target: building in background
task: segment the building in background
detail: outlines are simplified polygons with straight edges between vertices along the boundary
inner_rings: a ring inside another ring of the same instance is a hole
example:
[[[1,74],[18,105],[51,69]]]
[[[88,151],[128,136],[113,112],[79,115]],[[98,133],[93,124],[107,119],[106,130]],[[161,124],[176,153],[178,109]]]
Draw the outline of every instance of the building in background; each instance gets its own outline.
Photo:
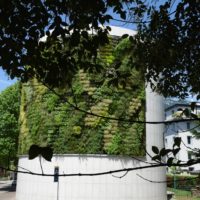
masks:
[[[181,139],[181,148],[178,154],[177,155],[177,159],[186,162],[191,159],[195,158],[196,156],[194,153],[196,149],[200,149],[200,140],[195,137],[193,133],[194,130],[200,131],[200,126],[199,122],[193,121],[187,121],[189,122],[185,122],[171,123],[166,125],[165,132],[164,136],[165,148],[173,148],[174,140],[175,137],[180,137]],[[167,121],[179,118],[181,113],[183,112],[183,110],[187,108],[190,109],[190,105],[185,103],[186,104],[179,104],[177,103],[166,108],[165,111],[165,117],[166,121]],[[196,164],[191,166],[185,167],[181,167],[179,171],[182,173],[184,172],[191,173],[199,173],[200,171],[200,164]],[[193,113],[199,115],[200,113],[200,105],[196,105],[195,109]]]

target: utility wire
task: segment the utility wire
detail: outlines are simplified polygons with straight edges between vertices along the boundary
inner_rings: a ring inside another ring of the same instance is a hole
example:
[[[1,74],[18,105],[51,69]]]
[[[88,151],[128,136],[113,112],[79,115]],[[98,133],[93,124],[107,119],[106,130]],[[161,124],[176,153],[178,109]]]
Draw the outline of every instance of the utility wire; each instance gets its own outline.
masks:
[[[100,176],[110,174],[129,171],[134,171],[142,169],[155,168],[160,167],[164,167],[167,165],[163,164],[158,164],[154,165],[149,165],[136,167],[130,168],[119,169],[115,170],[107,171],[92,173],[75,173],[61,174],[57,175],[60,177],[64,177],[81,176]],[[13,170],[9,168],[1,167],[0,165],[0,169],[7,170],[5,171],[15,172],[23,174],[28,174],[32,175],[39,176],[54,177],[55,175],[54,174],[40,173],[25,171],[17,170]]]
[[[134,21],[124,20],[113,18],[109,20],[111,20],[120,22],[124,23],[135,24],[146,24],[151,22],[153,20],[139,21]],[[172,12],[167,15],[170,16],[174,14],[175,12],[176,14],[176,10]]]
[[[138,174],[136,174],[136,175],[146,181],[153,183],[169,183],[175,181],[173,180],[160,181],[156,181],[148,179]],[[186,181],[189,180],[193,180],[200,179],[199,175],[198,177],[188,178],[187,178],[176,180],[176,182]]]
[[[135,120],[120,118],[116,118],[112,117],[104,116],[91,112],[89,112],[77,106],[72,103],[65,97],[56,92],[55,90],[51,88],[43,82],[42,82],[44,86],[45,86],[52,92],[68,104],[75,109],[86,114],[93,116],[98,117],[109,120],[124,122],[129,123],[147,124],[155,124],[153,125],[161,124],[165,124],[176,123],[183,122],[196,121],[200,121],[200,118],[196,118],[192,119],[191,118],[181,119],[177,119],[166,121],[149,121]]]
[[[90,173],[74,173],[60,174],[57,176],[64,177],[83,176],[99,176],[116,173],[123,172],[135,171],[138,170],[152,168],[164,167],[168,166],[166,163],[160,163],[158,164],[152,165],[148,165],[136,167],[130,168],[126,168],[114,170],[100,172]],[[0,169],[6,170],[7,171],[19,173],[24,174],[28,174],[38,176],[42,176],[51,177],[56,176],[53,174],[41,173],[31,172],[26,170],[26,171],[17,170],[13,170],[9,168],[7,168],[0,166]],[[171,166],[190,166],[199,163],[200,161],[198,158],[197,160],[189,164],[187,162],[178,164],[175,163],[169,166]]]

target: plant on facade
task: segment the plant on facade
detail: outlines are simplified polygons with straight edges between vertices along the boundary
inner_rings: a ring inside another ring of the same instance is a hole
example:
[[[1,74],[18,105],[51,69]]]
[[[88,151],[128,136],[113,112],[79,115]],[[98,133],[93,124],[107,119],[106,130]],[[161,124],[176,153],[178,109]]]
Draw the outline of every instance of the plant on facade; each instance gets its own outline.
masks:
[[[131,124],[129,123],[125,125],[121,122],[113,121],[81,112],[72,108],[55,94],[46,88],[39,85],[41,83],[33,79],[26,84],[22,84],[22,95],[21,114],[20,118],[21,124],[20,143],[19,148],[21,153],[26,153],[30,146],[34,144],[41,146],[50,146],[54,149],[54,153],[103,153],[119,155],[144,155],[143,146],[144,124]],[[101,116],[111,116],[121,118],[144,120],[144,104],[145,100],[144,91],[144,81],[141,74],[135,69],[131,71],[128,66],[130,57],[125,51],[131,42],[127,39],[122,40],[117,46],[116,38],[108,45],[101,47],[98,58],[102,65],[106,64],[105,70],[109,70],[120,58],[122,64],[115,72],[121,71],[125,74],[129,71],[131,75],[128,76],[125,84],[122,79],[117,83],[114,77],[109,75],[96,77],[94,73],[85,71],[81,69],[79,70],[72,81],[72,85],[63,89],[55,89],[58,93],[68,98],[70,102],[77,105],[81,109],[94,113]],[[131,90],[133,86],[136,90]]]

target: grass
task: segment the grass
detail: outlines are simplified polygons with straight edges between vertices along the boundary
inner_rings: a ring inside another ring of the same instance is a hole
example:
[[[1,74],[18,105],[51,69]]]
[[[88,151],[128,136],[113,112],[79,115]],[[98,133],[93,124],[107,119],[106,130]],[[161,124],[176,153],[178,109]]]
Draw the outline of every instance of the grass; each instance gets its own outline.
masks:
[[[168,188],[168,191],[174,192],[175,194],[176,200],[200,200],[200,197],[192,197],[191,192],[186,190],[182,190],[178,189]]]
[[[9,177],[0,176],[0,181],[3,181],[10,180]]]

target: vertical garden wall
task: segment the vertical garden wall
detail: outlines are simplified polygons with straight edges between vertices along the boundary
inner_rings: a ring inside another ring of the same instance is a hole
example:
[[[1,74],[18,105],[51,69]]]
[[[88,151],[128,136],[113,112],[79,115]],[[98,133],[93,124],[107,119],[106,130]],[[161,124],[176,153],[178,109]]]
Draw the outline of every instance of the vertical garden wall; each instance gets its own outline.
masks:
[[[16,200],[42,200],[61,199],[82,200],[129,199],[148,200],[146,199],[162,200],[166,200],[166,183],[161,183],[157,184],[157,182],[165,180],[165,167],[151,168],[146,167],[151,160],[151,156],[145,156],[145,148],[150,155],[152,152],[152,146],[163,147],[163,137],[164,125],[146,124],[146,131],[145,124],[131,123],[127,121],[139,121],[137,120],[156,121],[163,120],[164,116],[163,98],[151,90],[149,86],[145,88],[142,73],[133,65],[134,61],[129,57],[130,53],[130,42],[126,39],[120,41],[118,37],[111,37],[109,45],[102,47],[99,51],[97,62],[102,68],[100,73],[79,69],[70,86],[57,89],[53,92],[34,79],[23,85],[21,90],[20,131],[20,154],[27,154],[29,147],[33,144],[37,144],[41,146],[51,146],[58,155],[54,155],[51,162],[37,158],[29,161],[28,156],[20,156],[19,161],[19,169],[26,173],[18,173]],[[108,174],[100,176],[79,176],[82,174],[95,174],[101,172],[107,172],[129,168],[141,168],[141,170]],[[117,27],[112,27],[111,35],[134,34],[134,31],[129,30]],[[51,175],[55,172],[55,168],[59,168],[59,172],[60,176],[58,182],[54,182],[53,177],[49,176],[43,176],[42,172]],[[28,171],[34,172],[42,176],[34,176],[31,174],[26,174]],[[137,175],[139,175],[155,182],[147,181]],[[110,120],[106,117],[116,118],[121,120]],[[138,159],[133,156],[143,156]],[[95,116],[95,114],[103,116],[101,117]],[[58,93],[60,97],[54,93]],[[93,115],[87,114],[91,112]]]
[[[103,73],[95,73],[79,69],[70,87],[54,90],[66,99],[71,103],[81,109],[104,117],[106,118],[94,116],[78,110],[69,105],[66,101],[55,94],[35,79],[31,80],[22,86],[21,97],[20,122],[21,131],[20,129],[19,150],[20,154],[27,154],[29,147],[33,144],[37,144],[41,146],[50,146],[54,149],[54,153],[65,154],[73,153],[82,154],[107,154],[136,156],[140,156],[144,155],[145,135],[145,128],[144,124],[125,122],[123,120],[132,121],[144,120],[145,114],[145,95],[144,80],[140,72],[132,65],[133,61],[127,52],[129,51],[130,43],[128,39],[120,40],[116,37],[111,37],[110,43],[99,50],[98,62],[103,68]],[[105,117],[117,118],[122,120],[110,120]],[[120,70],[121,77],[118,76]]]

